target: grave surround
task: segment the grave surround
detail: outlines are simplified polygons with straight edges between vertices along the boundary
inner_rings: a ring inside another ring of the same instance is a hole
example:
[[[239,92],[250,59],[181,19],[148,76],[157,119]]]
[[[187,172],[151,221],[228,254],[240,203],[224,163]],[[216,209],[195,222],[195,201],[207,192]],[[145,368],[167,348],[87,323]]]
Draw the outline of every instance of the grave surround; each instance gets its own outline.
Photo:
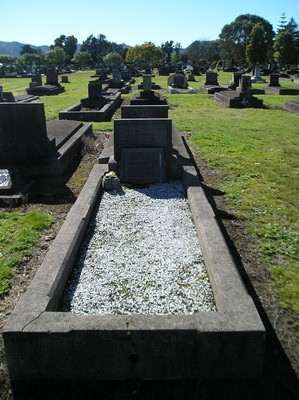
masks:
[[[265,331],[252,299],[246,291],[228,248],[222,235],[212,208],[208,202],[187,149],[176,127],[172,123],[170,152],[175,155],[187,196],[206,266],[212,286],[217,311],[190,315],[128,315],[81,316],[59,311],[59,304],[94,208],[101,193],[103,175],[108,172],[108,161],[113,155],[113,140],[109,141],[99,159],[99,164],[95,165],[85,185],[43,261],[35,277],[8,320],[3,331],[7,362],[13,387],[21,390],[25,386],[50,382],[51,387],[57,383],[73,381],[90,384],[94,381],[144,379],[149,380],[174,379],[225,378],[238,377],[247,378],[258,377],[262,373]],[[116,151],[116,159],[120,154],[119,147]]]

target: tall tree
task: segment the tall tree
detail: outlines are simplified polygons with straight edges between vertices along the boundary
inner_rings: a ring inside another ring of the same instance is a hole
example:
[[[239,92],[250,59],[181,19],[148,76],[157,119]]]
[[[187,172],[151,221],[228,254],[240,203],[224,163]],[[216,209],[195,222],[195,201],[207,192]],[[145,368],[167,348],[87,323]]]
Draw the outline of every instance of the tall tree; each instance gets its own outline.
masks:
[[[281,68],[294,64],[298,64],[298,51],[295,44],[293,37],[290,31],[284,30],[279,33],[276,38],[274,42],[274,58],[280,67]]]
[[[286,30],[287,26],[287,21],[286,17],[285,12],[283,12],[280,18],[279,24],[277,30],[277,34],[281,32]]]
[[[246,59],[245,53],[246,47],[249,42],[250,34],[254,26],[259,23],[263,26],[265,33],[265,41],[267,45],[267,48],[271,48],[274,36],[275,36],[272,25],[268,21],[261,17],[255,15],[249,14],[244,14],[239,16],[231,23],[224,26],[219,36],[220,40],[221,52],[221,56],[223,59],[230,60],[234,59],[239,65],[245,63]]]
[[[164,54],[165,59],[167,63],[170,63],[171,59],[171,56],[173,52],[174,48],[173,43],[175,43],[171,40],[172,41],[166,41],[166,42],[161,44],[161,48]]]
[[[62,65],[65,61],[66,59],[66,55],[64,50],[60,47],[55,47],[45,54],[45,60],[48,65],[53,66],[58,66]]]
[[[107,40],[105,35],[101,34],[97,36],[97,38],[92,35],[91,35],[83,42],[81,47],[81,51],[85,51],[89,53],[94,64],[100,63],[103,61],[103,57],[104,57],[111,51],[112,47],[112,45]]]
[[[77,45],[78,41],[73,35],[69,36],[64,35],[60,35],[59,37],[54,40],[54,45],[50,46],[51,50],[52,50],[57,47],[63,49],[66,55],[66,61],[69,63],[72,59],[77,49]]]
[[[195,65],[201,65],[203,59],[206,62],[211,63],[220,60],[220,54],[219,41],[196,40],[188,46],[186,50],[189,60]]]
[[[249,64],[254,65],[263,65],[266,59],[267,55],[267,46],[265,36],[265,31],[262,25],[258,23],[253,28],[250,34],[249,42],[246,48],[246,60]]]

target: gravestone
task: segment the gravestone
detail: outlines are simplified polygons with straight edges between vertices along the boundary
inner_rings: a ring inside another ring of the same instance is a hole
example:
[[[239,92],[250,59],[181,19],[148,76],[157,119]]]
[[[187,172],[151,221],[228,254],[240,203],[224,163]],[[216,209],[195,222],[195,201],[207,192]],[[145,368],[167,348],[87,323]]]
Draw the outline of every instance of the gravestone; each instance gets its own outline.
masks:
[[[240,80],[242,76],[242,72],[233,72],[232,75],[232,80],[229,86],[228,87],[229,89],[236,90],[236,89],[239,85]]]
[[[52,70],[48,70],[46,74],[46,84],[49,85],[60,86],[59,82],[58,81],[58,73],[56,71]]]
[[[269,86],[278,87],[280,87],[279,80],[279,74],[270,74],[270,81]]]
[[[62,76],[61,77],[61,83],[70,83],[68,77],[69,76],[64,75]]]
[[[36,65],[35,61],[32,62],[31,75],[34,76],[37,74]]]
[[[152,90],[152,75],[150,74],[144,74],[143,77],[143,91],[148,92]]]
[[[174,88],[183,89],[187,89],[188,87],[188,83],[186,78],[185,75],[184,75],[180,73],[173,73],[175,74],[171,74],[168,78],[168,86],[170,86]]]
[[[90,81],[88,85],[88,98],[91,99],[98,99],[102,98],[102,83],[98,80],[96,81]]]
[[[120,119],[114,121],[114,160],[119,164],[119,177],[122,182],[140,183],[161,182],[166,179],[167,170],[167,166],[170,162],[171,151],[172,147],[172,123],[171,119],[166,118],[164,119]]]
[[[256,66],[254,70],[253,75],[251,78],[251,82],[256,83],[262,83],[266,82],[261,76],[261,68]]]
[[[112,70],[112,80],[113,84],[121,84],[122,82],[122,75],[120,71],[120,70],[115,68],[115,69]]]
[[[31,80],[32,82],[36,82],[38,85],[38,86],[42,85],[42,76],[40,74],[36,74],[38,75],[32,76]]]
[[[44,109],[44,104],[40,103],[24,103],[20,104],[11,102],[12,103],[0,103],[0,167],[3,168],[13,165],[29,164],[33,161],[45,158],[55,153],[55,143],[49,140],[47,135],[45,114]]]
[[[207,73],[206,71],[206,80],[204,85],[209,85],[216,86],[220,85],[218,83],[218,74],[215,72],[208,71]]]
[[[4,87],[0,86],[0,101],[3,101],[3,88]]]

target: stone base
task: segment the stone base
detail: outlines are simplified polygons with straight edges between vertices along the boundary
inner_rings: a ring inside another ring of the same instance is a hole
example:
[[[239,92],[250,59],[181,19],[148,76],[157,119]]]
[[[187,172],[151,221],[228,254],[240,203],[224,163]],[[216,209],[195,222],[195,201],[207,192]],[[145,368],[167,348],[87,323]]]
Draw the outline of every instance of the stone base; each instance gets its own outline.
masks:
[[[299,95],[299,88],[285,88],[279,87],[270,86],[262,88],[264,89],[266,94],[283,95]]]
[[[185,88],[175,88],[169,85],[166,91],[166,92],[172,94],[195,94],[196,92],[196,90],[191,87]]]
[[[214,94],[214,93],[222,91],[227,90],[227,88],[222,86],[216,85],[218,86],[212,85],[203,85],[202,87],[201,85],[201,90],[203,93],[210,94]]]
[[[241,96],[238,92],[230,90],[226,91],[219,92],[214,94],[216,99],[222,106],[232,108],[263,108],[263,100],[261,100],[249,94],[246,94],[246,98],[245,96]]]
[[[31,89],[26,89],[27,94],[33,95],[35,96],[39,96],[56,95],[64,92],[65,88],[61,86],[58,86],[46,84],[46,85],[37,86]]]
[[[104,96],[103,95],[103,99],[92,100],[88,99],[84,99],[85,106],[93,106],[97,109],[97,104],[100,109],[81,110],[83,105],[81,102],[74,105],[60,112],[59,113],[59,120],[72,120],[90,122],[100,122],[109,120],[116,108],[120,106],[121,102],[121,92],[118,91],[110,95]]]
[[[157,92],[152,91],[150,92],[140,92],[136,94],[135,93],[130,101],[131,106],[132,105],[166,105],[168,104],[166,98],[161,94]]]
[[[297,98],[292,101],[285,102],[284,107],[287,110],[296,114],[299,114],[299,95]]]

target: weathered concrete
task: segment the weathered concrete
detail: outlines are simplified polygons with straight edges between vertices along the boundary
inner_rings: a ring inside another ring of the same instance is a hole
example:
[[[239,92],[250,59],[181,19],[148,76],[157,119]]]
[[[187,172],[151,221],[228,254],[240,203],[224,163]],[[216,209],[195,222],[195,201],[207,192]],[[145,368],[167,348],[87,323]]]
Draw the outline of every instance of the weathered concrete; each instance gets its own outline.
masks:
[[[50,381],[52,386],[56,383],[76,380],[83,382],[107,380],[151,379],[155,380],[206,377],[259,377],[262,372],[265,334],[264,328],[251,298],[246,291],[218,225],[213,211],[205,195],[184,143],[174,125],[172,135],[173,153],[176,153],[191,210],[213,289],[217,312],[201,313],[193,315],[169,315],[165,316],[129,315],[82,316],[59,311],[59,303],[94,207],[100,196],[102,176],[108,169],[107,164],[100,163],[94,167],[87,182],[77,200],[71,209],[62,227],[27,291],[20,300],[5,326],[3,332],[7,362],[13,387]],[[107,160],[109,150],[102,159]]]
[[[284,107],[287,110],[296,114],[299,114],[299,96],[297,96],[294,100],[285,102]]]
[[[59,113],[59,120],[71,120],[91,122],[91,121],[98,122],[107,121],[112,115],[116,108],[120,106],[121,102],[121,92],[115,92],[103,94],[103,102],[99,109],[82,110],[82,103],[80,102],[67,108]]]

